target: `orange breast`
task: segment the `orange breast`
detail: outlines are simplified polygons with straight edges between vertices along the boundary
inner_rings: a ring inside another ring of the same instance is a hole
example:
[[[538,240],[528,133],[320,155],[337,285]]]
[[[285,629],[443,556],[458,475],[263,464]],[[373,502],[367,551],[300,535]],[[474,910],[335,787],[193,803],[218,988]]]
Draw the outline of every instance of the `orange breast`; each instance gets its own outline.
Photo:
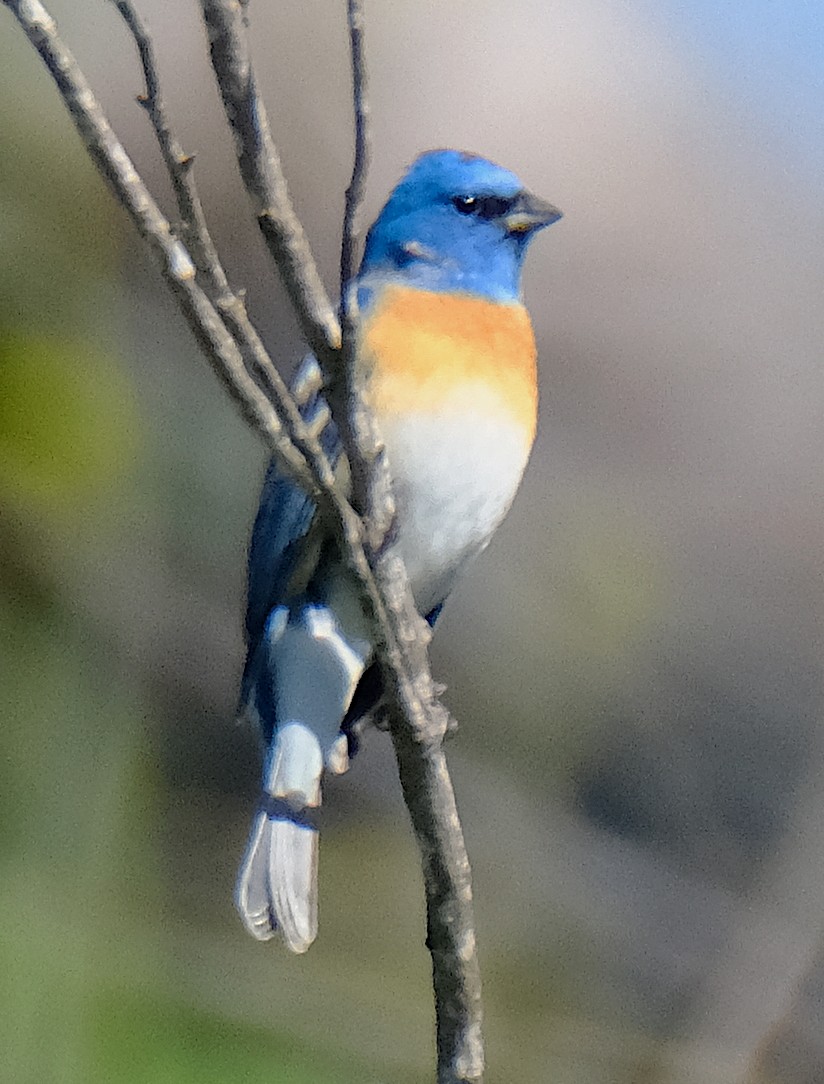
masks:
[[[384,290],[363,326],[359,354],[370,402],[378,417],[412,411],[437,413],[448,400],[454,403],[456,394],[465,398],[469,410],[475,393],[483,408],[510,415],[531,443],[536,427],[537,400],[535,339],[529,317],[523,305],[498,303],[480,298],[391,286]]]

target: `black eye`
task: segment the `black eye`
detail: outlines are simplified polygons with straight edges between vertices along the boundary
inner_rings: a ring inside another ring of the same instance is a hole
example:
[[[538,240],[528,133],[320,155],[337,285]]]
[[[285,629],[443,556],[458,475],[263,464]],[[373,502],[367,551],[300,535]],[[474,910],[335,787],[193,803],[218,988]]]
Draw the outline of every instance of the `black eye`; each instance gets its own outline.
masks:
[[[462,195],[453,197],[451,202],[456,209],[461,213],[467,215],[477,214],[479,201],[473,196]]]
[[[487,196],[478,197],[463,195],[453,197],[452,204],[459,212],[465,215],[473,215],[488,220],[499,218],[506,214],[513,207],[514,200],[505,197]]]

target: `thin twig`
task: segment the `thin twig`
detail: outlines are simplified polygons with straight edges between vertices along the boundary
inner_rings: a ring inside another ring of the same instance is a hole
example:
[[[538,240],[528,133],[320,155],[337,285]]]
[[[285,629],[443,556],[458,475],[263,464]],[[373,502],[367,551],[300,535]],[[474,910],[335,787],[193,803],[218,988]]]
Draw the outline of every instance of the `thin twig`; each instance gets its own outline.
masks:
[[[39,0],[5,0],[50,72],[90,156],[160,263],[161,269],[179,305],[215,371],[249,423],[262,434],[291,475],[311,491],[317,491],[323,480],[334,478],[328,464],[319,456],[312,465],[295,447],[268,400],[246,370],[238,347],[212,303],[197,283],[195,265],[185,245],[176,237],[108,122],[74,58],[57,33],[56,23]],[[305,430],[307,447],[312,445],[311,435]]]
[[[368,78],[364,50],[364,20],[361,0],[347,0],[347,16],[349,32],[354,115],[354,156],[351,180],[346,192],[342,235],[340,269],[340,305],[342,323],[345,319],[351,326],[343,332],[343,338],[353,336],[357,318],[357,299],[352,303],[348,296],[349,288],[355,277],[359,228],[370,156],[370,144],[368,122]]]
[[[139,103],[145,108],[153,126],[167,171],[171,180],[181,222],[182,237],[194,259],[198,272],[202,274],[213,293],[228,291],[228,282],[208,227],[193,173],[194,156],[186,153],[171,128],[167,118],[152,42],[139,16],[130,0],[112,0],[123,18],[135,42],[139,55],[146,85],[145,94],[138,97]]]
[[[422,749],[410,743],[410,735],[400,729],[395,719],[391,731],[404,794],[422,857],[427,904],[427,945],[431,954],[436,1013],[437,1084],[480,1084],[484,1069],[481,987],[472,901],[471,873],[453,789],[445,757],[440,742]],[[426,802],[414,797],[422,794],[430,796]]]
[[[185,153],[169,122],[164,104],[152,41],[130,0],[112,0],[125,22],[137,46],[147,90],[137,99],[145,108],[153,127],[174,192],[184,239],[215,307],[240,348],[245,364],[252,372],[264,392],[275,405],[279,417],[292,443],[310,462],[319,446],[307,442],[302,420],[283,379],[273,363],[249,317],[243,300],[231,287],[210,233],[192,168],[194,157]]]
[[[302,226],[291,203],[283,170],[271,133],[265,108],[258,94],[244,22],[244,6],[233,0],[200,0],[209,39],[210,55],[228,120],[235,139],[240,172],[252,200],[259,225],[284,284],[307,341],[328,377],[334,371],[340,339],[338,322],[319,275]]]
[[[354,287],[361,217],[370,157],[367,86],[368,82],[364,48],[364,20],[361,0],[346,0],[353,96],[354,140],[353,170],[345,197],[340,260],[340,299],[339,310],[342,340],[341,365],[327,393],[344,442],[349,447],[357,447],[357,454],[350,456],[352,504],[364,517],[368,547],[374,552],[379,551],[391,526],[395,508],[388,468],[382,453],[382,445],[372,415],[366,408],[358,381],[357,350],[359,310],[357,291]]]

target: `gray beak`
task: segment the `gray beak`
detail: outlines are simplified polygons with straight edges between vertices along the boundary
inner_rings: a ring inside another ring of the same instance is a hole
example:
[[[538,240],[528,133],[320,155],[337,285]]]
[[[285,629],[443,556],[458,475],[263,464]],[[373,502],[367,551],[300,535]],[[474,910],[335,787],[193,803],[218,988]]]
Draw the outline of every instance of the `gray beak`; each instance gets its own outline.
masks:
[[[550,225],[562,218],[562,212],[553,205],[525,190],[520,193],[515,204],[506,215],[504,220],[509,231],[515,233],[525,233],[538,230]]]

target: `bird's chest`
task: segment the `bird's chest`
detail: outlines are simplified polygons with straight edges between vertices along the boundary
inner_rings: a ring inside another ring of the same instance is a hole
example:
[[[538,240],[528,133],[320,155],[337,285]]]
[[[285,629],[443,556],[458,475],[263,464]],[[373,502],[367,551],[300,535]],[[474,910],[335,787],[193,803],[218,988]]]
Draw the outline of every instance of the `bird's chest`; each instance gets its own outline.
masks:
[[[439,603],[449,592],[459,572],[485,546],[512,502],[528,458],[530,445],[518,428],[506,419],[491,420],[488,415],[465,408],[439,414],[395,416],[382,428],[392,473],[397,504],[398,538],[419,608],[425,613]]]
[[[416,291],[398,291],[367,325],[362,347],[366,392],[386,444],[398,507],[398,537],[418,606],[424,613],[443,599],[464,565],[484,547],[511,504],[523,472],[534,437],[537,405],[534,340],[527,315],[520,305],[498,305],[475,298],[452,298]]]

